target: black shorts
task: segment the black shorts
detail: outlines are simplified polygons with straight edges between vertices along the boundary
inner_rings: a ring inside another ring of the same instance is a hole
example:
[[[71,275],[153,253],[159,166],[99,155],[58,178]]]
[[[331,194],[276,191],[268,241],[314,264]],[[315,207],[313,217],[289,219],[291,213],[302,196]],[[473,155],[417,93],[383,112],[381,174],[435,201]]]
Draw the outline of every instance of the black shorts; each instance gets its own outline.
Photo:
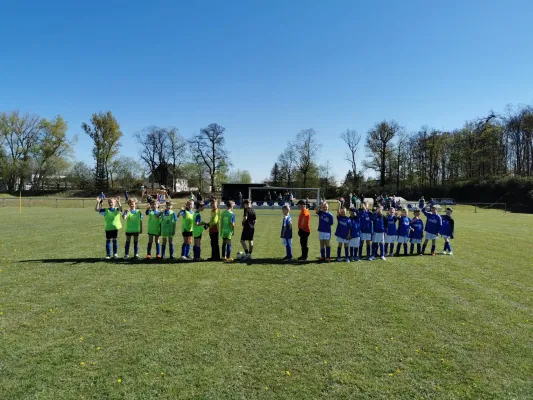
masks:
[[[133,237],[138,237],[139,235],[139,233],[127,233],[126,231],[126,236],[128,237],[135,236]]]
[[[198,235],[200,236],[194,236],[194,239],[201,239],[202,238],[202,234]]]
[[[193,232],[185,231],[183,233],[182,231],[182,236],[185,237],[191,237],[193,236]]]
[[[108,230],[110,231],[106,231],[106,239],[108,240],[113,239],[117,239],[118,235],[118,230]]]
[[[247,230],[243,230],[241,236],[241,241],[253,241],[254,239],[254,235],[255,229],[245,229]]]

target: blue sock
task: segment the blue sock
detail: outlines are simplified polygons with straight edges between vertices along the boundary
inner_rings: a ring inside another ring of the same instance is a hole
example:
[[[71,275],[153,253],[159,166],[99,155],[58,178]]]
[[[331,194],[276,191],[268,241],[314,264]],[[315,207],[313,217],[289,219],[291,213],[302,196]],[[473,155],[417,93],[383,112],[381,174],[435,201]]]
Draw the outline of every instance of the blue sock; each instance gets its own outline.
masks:
[[[361,258],[362,258],[363,248],[363,243],[361,243],[360,247],[359,245],[358,253],[358,257]]]
[[[181,255],[182,257],[186,255],[186,245],[184,244],[182,244],[182,248]]]
[[[231,258],[231,250],[232,246],[233,245],[229,244],[227,246],[227,258]]]
[[[160,244],[158,241],[156,244],[156,255],[160,255]]]
[[[341,247],[338,247],[337,250],[337,258],[341,258]]]
[[[106,254],[107,256],[111,256],[111,240],[107,239],[106,242]]]
[[[349,258],[349,251],[348,247],[345,247],[345,258]]]
[[[410,248],[410,253],[412,254],[414,251],[414,243],[411,243]]]
[[[138,253],[138,241],[135,241],[134,244],[134,254],[137,255]]]
[[[391,255],[394,251],[394,245],[392,242],[390,245],[390,253]]]
[[[223,259],[226,258],[226,250],[227,246],[226,244],[222,244],[222,257]]]
[[[385,255],[385,248],[384,243],[380,243],[379,245],[380,249],[380,254],[383,258]]]
[[[451,252],[452,252],[451,243],[449,242],[447,242],[448,246],[448,250]]]
[[[189,257],[190,253],[191,246],[192,245],[188,244],[186,246],[186,256]]]
[[[113,254],[117,254],[118,252],[118,242],[117,240],[113,240]]]
[[[435,245],[432,245],[431,248],[431,252],[432,254],[435,253]]]
[[[166,244],[163,244],[162,247],[162,252],[161,254],[163,258],[165,257],[166,249]]]
[[[328,258],[329,259],[331,255],[331,248],[332,247],[328,246],[326,248],[326,258]]]
[[[366,250],[367,258],[370,257],[371,257],[371,248],[370,244],[367,243],[366,246]]]
[[[325,248],[321,248],[320,250],[321,258],[325,258]]]
[[[195,259],[199,258],[199,250],[198,246],[193,246],[193,255]]]
[[[387,242],[385,245],[385,253],[388,254],[388,251],[389,245]]]
[[[128,255],[129,254],[130,246],[130,242],[126,242],[125,247],[125,255]]]
[[[378,246],[377,243],[372,243],[372,256],[375,257],[377,256],[377,250]]]
[[[286,248],[286,252],[287,258],[292,258],[292,250],[291,245],[287,245]]]
[[[350,258],[354,257],[354,248],[352,247],[350,247],[349,252],[350,250],[349,256]]]
[[[151,256],[149,255],[151,255],[152,243],[153,242],[149,242],[147,245],[147,255]]]
[[[170,256],[172,259],[174,256],[174,244],[172,243],[173,244],[169,244]]]
[[[359,248],[355,247],[357,248],[354,248],[354,258],[361,258],[359,257],[358,257],[360,246]]]
[[[407,243],[404,243],[403,245],[404,251],[404,255],[407,255],[408,253],[408,248]]]

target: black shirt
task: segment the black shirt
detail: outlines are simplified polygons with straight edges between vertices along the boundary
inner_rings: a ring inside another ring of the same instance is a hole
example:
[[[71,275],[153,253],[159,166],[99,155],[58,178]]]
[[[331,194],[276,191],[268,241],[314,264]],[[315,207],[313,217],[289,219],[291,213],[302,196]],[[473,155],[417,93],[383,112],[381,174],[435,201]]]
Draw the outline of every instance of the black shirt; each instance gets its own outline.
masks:
[[[256,219],[256,215],[254,210],[251,208],[249,208],[244,210],[243,229],[244,230],[251,230],[255,228]]]

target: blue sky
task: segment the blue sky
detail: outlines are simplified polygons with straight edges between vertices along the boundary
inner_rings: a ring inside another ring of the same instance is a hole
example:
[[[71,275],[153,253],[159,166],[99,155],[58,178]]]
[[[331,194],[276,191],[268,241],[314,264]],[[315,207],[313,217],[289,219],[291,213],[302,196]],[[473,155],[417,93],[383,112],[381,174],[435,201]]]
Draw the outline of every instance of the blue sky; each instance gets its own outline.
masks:
[[[92,164],[90,140],[79,127],[95,112],[111,110],[124,131],[121,154],[135,156],[139,150],[132,135],[148,125],[177,126],[186,139],[213,121],[227,128],[227,142],[234,168],[249,169],[255,182],[265,179],[278,155],[299,130],[314,127],[323,146],[316,160],[319,164],[329,160],[338,179],[348,170],[340,133],[349,128],[365,134],[375,123],[386,118],[396,120],[410,132],[426,125],[440,129],[459,128],[465,120],[485,115],[490,110],[503,111],[508,103],[533,103],[533,1],[431,1],[214,1],[192,2],[170,1],[107,1],[4,1],[0,14],[0,35],[3,39],[0,60],[0,111],[18,109],[48,117],[60,114],[69,122],[69,135],[79,135],[74,157]],[[361,145],[360,160],[366,155]]]

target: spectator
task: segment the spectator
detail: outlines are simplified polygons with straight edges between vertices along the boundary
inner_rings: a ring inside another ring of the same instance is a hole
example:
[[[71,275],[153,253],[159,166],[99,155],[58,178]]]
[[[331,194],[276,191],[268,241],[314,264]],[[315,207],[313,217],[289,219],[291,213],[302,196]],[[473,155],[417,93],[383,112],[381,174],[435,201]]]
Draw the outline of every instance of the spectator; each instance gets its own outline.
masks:
[[[238,202],[239,205],[242,209],[243,205],[243,196],[241,192],[239,190],[238,196],[237,194]]]
[[[424,209],[425,205],[425,200],[423,195],[419,200],[419,208],[420,210]]]

